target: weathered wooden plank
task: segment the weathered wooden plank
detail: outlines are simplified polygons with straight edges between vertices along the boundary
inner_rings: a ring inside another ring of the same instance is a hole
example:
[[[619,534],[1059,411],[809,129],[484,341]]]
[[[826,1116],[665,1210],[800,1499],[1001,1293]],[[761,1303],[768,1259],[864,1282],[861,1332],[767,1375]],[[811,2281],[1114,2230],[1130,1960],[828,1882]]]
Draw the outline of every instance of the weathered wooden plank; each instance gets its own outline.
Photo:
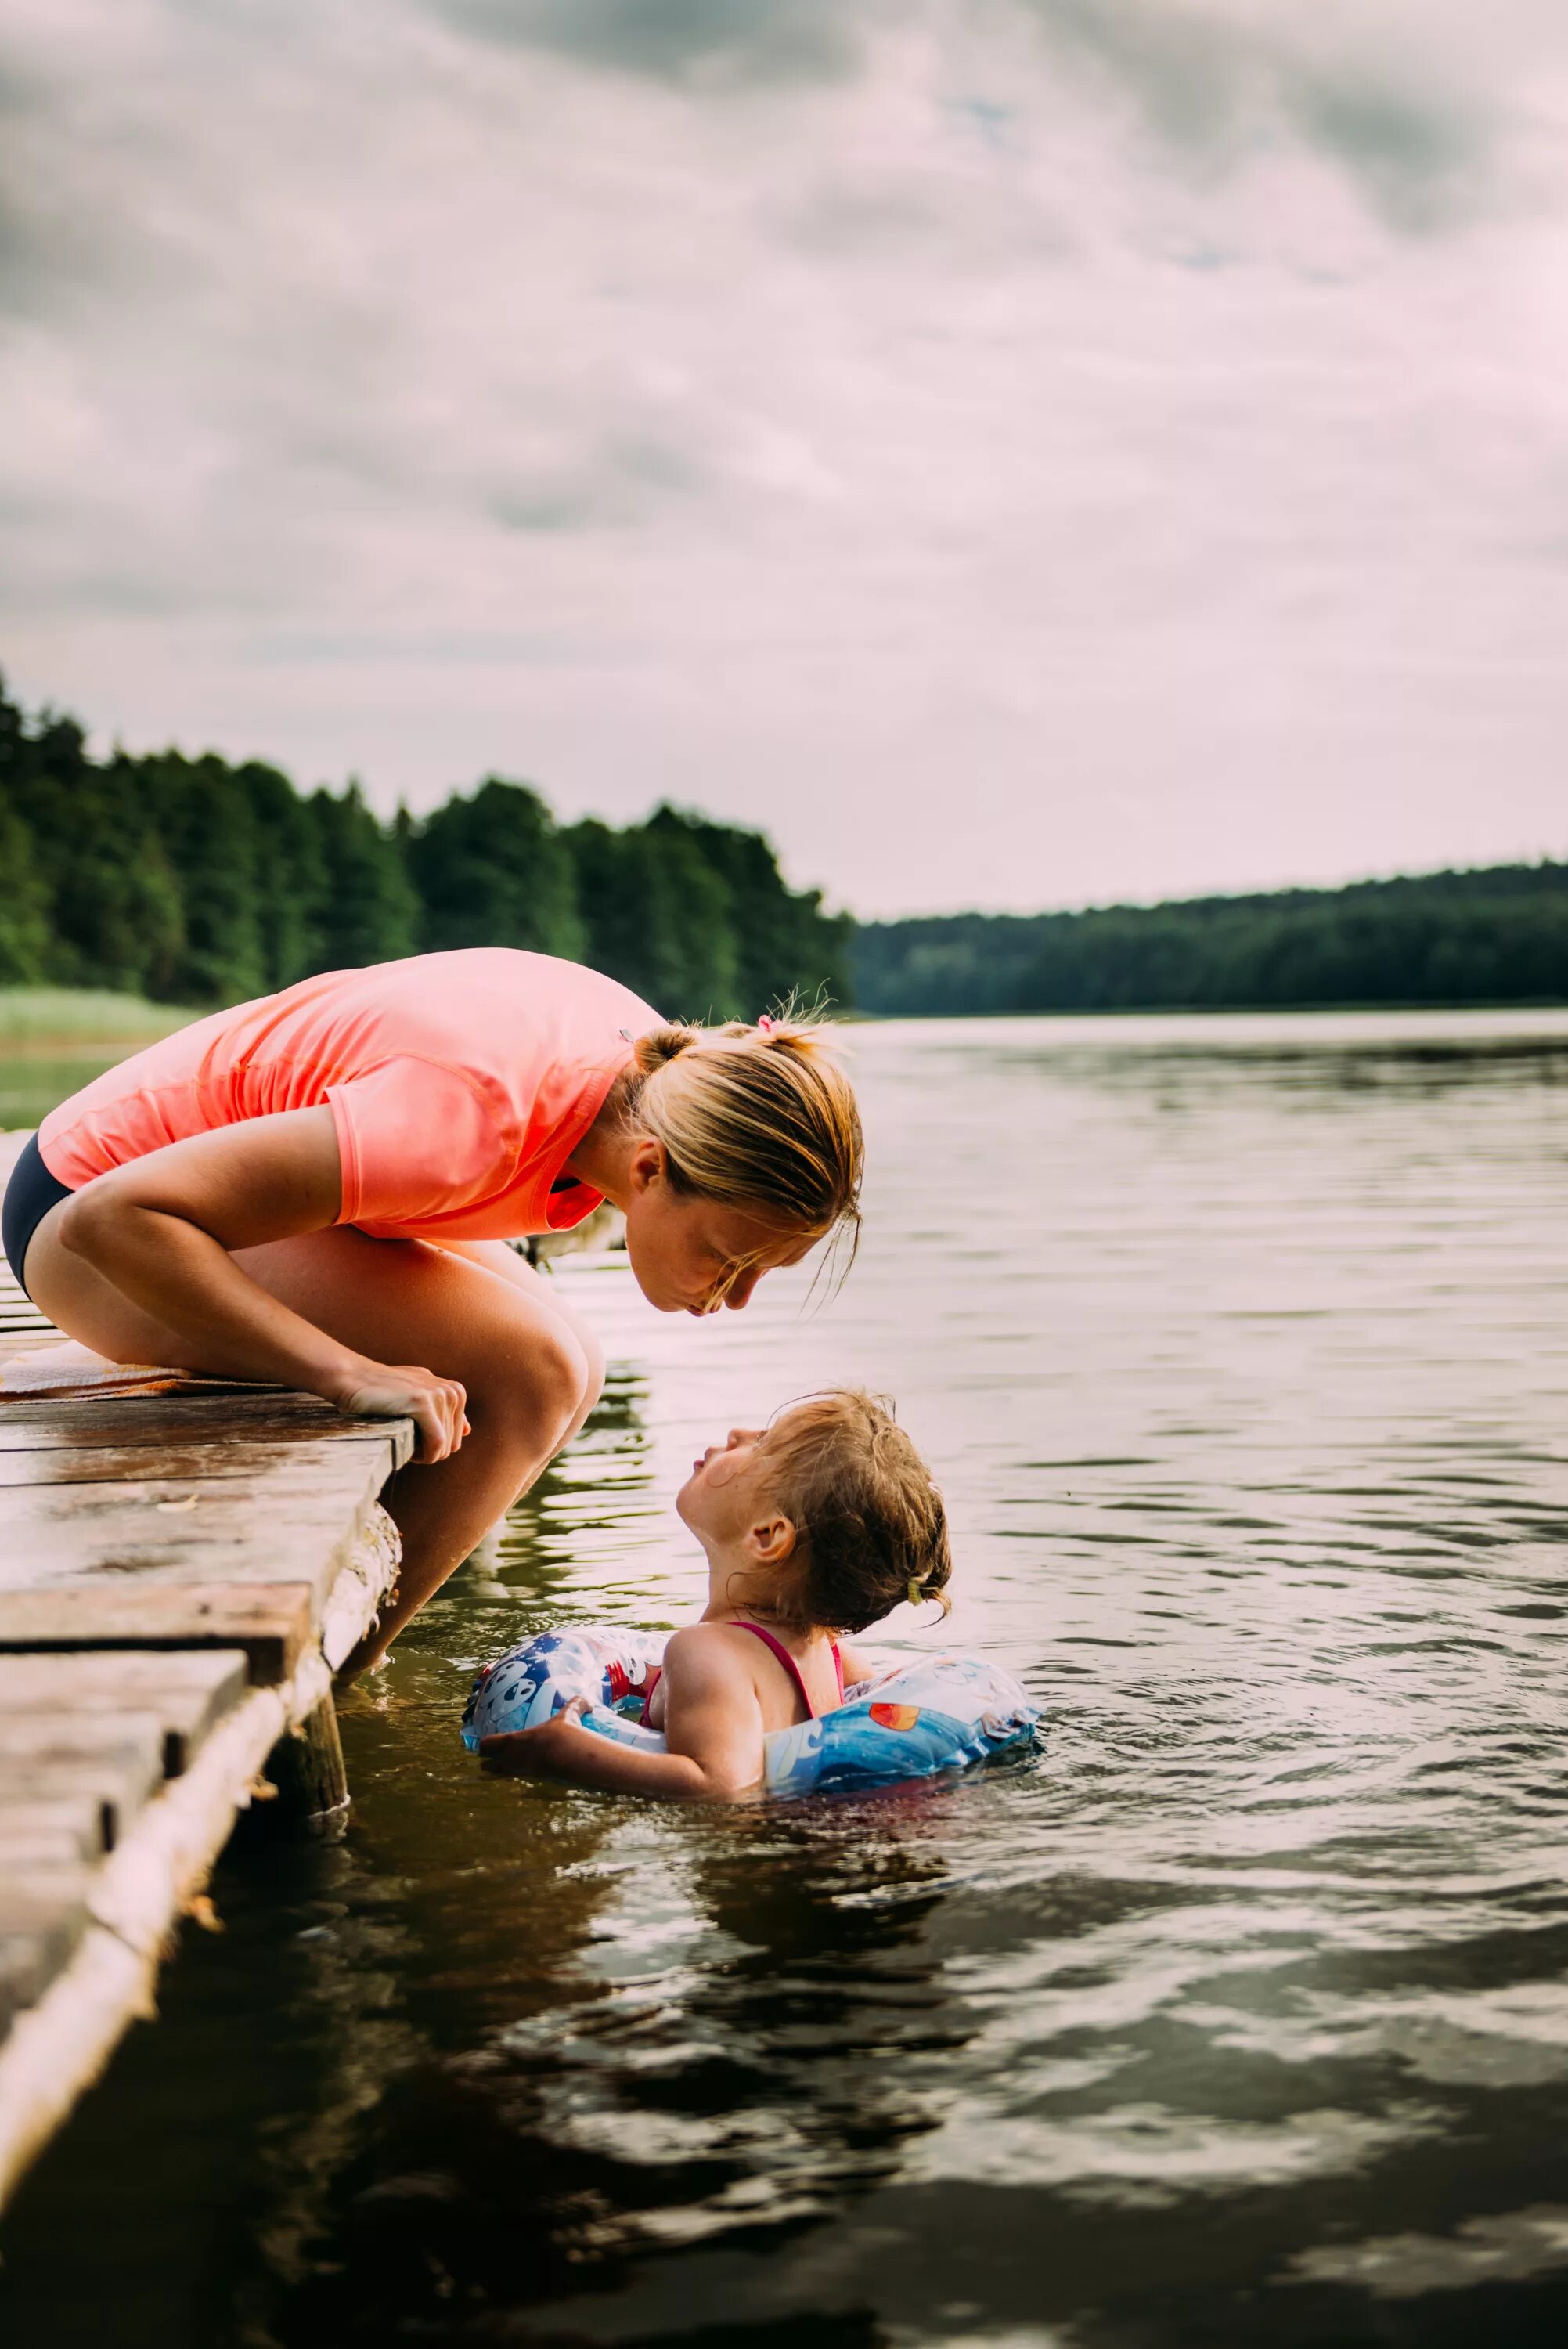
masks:
[[[0,1719],[0,1795],[12,1803],[26,1793],[49,1791],[55,1797],[67,1791],[98,1801],[104,1848],[113,1848],[129,1820],[163,1781],[163,1734],[157,1714],[123,1712],[61,1722],[46,1713]],[[0,1876],[0,1911],[13,1876],[8,1869]]]
[[[87,1865],[101,1855],[96,1816],[89,1806],[79,1806],[79,1816],[90,1824],[82,1829],[56,1827],[47,1823],[57,1812],[72,1816],[72,1806],[40,1806],[37,1812],[22,1806],[0,1807],[0,1880],[24,1868]]]
[[[0,1889],[0,2032],[6,2028],[16,2011],[33,2004],[70,1958],[87,1925],[88,1870],[68,1866],[41,1866],[9,1873]]]
[[[149,1650],[141,1652],[117,1650],[97,1656],[88,1652],[67,1657],[40,1654],[0,1655],[0,1718],[16,1713],[47,1710],[65,1690],[93,1702],[108,1694],[123,1702],[129,1692],[155,1694],[160,1701],[177,1701],[187,1694],[204,1697],[230,1683],[244,1687],[243,1657],[237,1651]]]
[[[32,1930],[39,1922],[84,1902],[90,1889],[90,1871],[81,1868],[44,1867],[19,1871],[0,1889],[0,1934]]]
[[[241,1592],[260,1583],[297,1588],[313,1616],[319,1617],[340,1574],[356,1550],[359,1529],[338,1515],[275,1513],[264,1542],[253,1532],[228,1541],[128,1537],[120,1540],[64,1528],[40,1528],[20,1555],[0,1560],[0,1599],[72,1593],[100,1587],[147,1598],[191,1587]]]
[[[129,1651],[67,1655],[0,1655],[0,1723],[48,1717],[74,1723],[127,1709],[153,1715],[159,1723],[162,1770],[166,1778],[183,1775],[217,1721],[242,1701],[249,1683],[246,1657],[238,1650],[182,1651]]]
[[[181,1478],[167,1474],[162,1452],[145,1451],[143,1473],[119,1478],[27,1485],[0,1483],[0,1547],[13,1528],[110,1523],[128,1527],[160,1518],[224,1528],[254,1528],[266,1514],[282,1506],[357,1512],[376,1498],[391,1468],[391,1447],[364,1444],[325,1446],[306,1463],[289,1451],[280,1455],[273,1472],[208,1478]]]
[[[139,1765],[145,1755],[159,1780],[164,1775],[162,1726],[154,1712],[121,1707],[110,1711],[73,1713],[62,1719],[51,1713],[0,1716],[0,1760],[36,1761],[41,1768],[58,1762],[133,1759]]]
[[[157,1714],[122,1713],[105,1714],[90,1722],[53,1723],[49,1715],[22,1716],[0,1722],[0,1801],[12,1807],[22,1798],[89,1801],[98,1806],[100,1850],[113,1849],[132,1818],[163,1782],[163,1736]],[[9,1867],[0,1870],[0,1910],[15,1873]]]
[[[46,1758],[34,1754],[0,1755],[0,1804],[7,1806],[27,1803],[92,1803],[98,1816],[100,1851],[112,1850],[128,1826],[163,1783],[160,1754],[144,1746],[140,1751]]]
[[[184,1589],[227,1590],[240,1597],[265,1574],[270,1587],[290,1586],[298,1591],[310,1615],[323,1611],[351,1546],[326,1556],[313,1543],[294,1556],[286,1546],[278,1557],[262,1560],[250,1545],[211,1545],[171,1553],[122,1546],[110,1555],[95,1553],[89,1560],[62,1557],[35,1558],[14,1578],[0,1570],[0,1600],[62,1597],[105,1586],[127,1596],[176,1596]]]
[[[90,1863],[103,1857],[107,1847],[102,1800],[96,1792],[43,1797],[30,1792],[0,1800],[0,1874],[38,1864]]]
[[[65,1969],[88,1923],[85,1906],[74,1909],[57,1910],[32,1929],[21,1926],[11,1931],[0,1930],[0,2037],[4,2036],[17,2013],[35,2003],[49,1984]]]
[[[0,1488],[0,1592],[55,1588],[87,1578],[110,1576],[140,1588],[172,1583],[261,1581],[304,1583],[319,1608],[347,1562],[385,1480],[391,1454],[387,1446],[360,1445],[340,1449],[333,1464],[296,1471],[285,1462],[273,1479],[168,1480]]]
[[[26,1450],[41,1445],[167,1443],[235,1433],[258,1440],[291,1442],[304,1434],[324,1437],[389,1433],[407,1423],[347,1417],[314,1396],[267,1389],[140,1396],[114,1394],[67,1399],[0,1395],[0,1448]]]
[[[284,1473],[302,1475],[368,1445],[385,1446],[388,1475],[407,1454],[407,1445],[396,1443],[397,1429],[387,1423],[346,1422],[349,1442],[310,1434],[282,1444],[276,1440],[247,1433],[159,1444],[119,1444],[42,1446],[30,1450],[0,1450],[0,1487],[127,1481],[150,1476],[168,1481],[220,1481],[271,1475],[282,1464]]]
[[[0,1593],[0,1652],[55,1652],[83,1649],[165,1649],[230,1647],[245,1651],[252,1685],[274,1685],[290,1676],[313,1635],[312,1593],[305,1584],[271,1580],[240,1585],[128,1586],[119,1582],[66,1584],[51,1589]]]

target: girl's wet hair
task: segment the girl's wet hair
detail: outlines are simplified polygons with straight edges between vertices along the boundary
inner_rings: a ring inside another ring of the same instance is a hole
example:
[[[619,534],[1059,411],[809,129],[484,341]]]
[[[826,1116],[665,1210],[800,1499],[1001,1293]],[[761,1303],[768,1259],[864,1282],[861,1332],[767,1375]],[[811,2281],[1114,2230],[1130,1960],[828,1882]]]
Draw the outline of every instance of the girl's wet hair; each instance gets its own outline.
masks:
[[[785,1013],[757,1023],[730,1022],[712,1029],[667,1023],[635,1040],[635,1071],[625,1082],[624,1115],[664,1145],[672,1188],[744,1209],[770,1211],[816,1239],[842,1229],[858,1242],[864,1141],[853,1090],[832,1051],[824,1024]]]
[[[929,1469],[910,1437],[895,1422],[891,1401],[851,1389],[831,1389],[787,1407],[769,1425],[757,1448],[771,1498],[797,1528],[795,1566],[768,1595],[767,1613],[790,1628],[860,1632],[903,1603],[936,1599],[945,1615],[952,1562],[944,1504]]]

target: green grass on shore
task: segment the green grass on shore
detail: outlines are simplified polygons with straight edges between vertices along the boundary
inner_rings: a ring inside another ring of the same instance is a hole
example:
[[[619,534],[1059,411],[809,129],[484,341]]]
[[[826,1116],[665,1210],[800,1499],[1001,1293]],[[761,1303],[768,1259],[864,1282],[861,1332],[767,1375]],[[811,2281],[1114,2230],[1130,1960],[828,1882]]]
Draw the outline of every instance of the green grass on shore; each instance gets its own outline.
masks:
[[[189,1008],[159,1005],[113,991],[49,988],[0,988],[0,1051],[34,1053],[49,1050],[65,1057],[105,1053],[111,1058],[162,1037],[201,1015]]]

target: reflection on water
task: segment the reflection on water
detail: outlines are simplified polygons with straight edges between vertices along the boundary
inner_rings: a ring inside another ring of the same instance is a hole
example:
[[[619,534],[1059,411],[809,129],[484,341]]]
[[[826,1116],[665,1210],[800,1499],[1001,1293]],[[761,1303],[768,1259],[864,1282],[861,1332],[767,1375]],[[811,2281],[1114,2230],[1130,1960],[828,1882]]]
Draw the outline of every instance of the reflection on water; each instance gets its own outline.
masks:
[[[139,2033],[24,2195],[7,2235],[0,2313],[22,2341],[334,2343],[1047,2344],[1108,2349],[1319,2343],[1557,2344],[1568,2329],[1568,1895],[1564,1881],[1563,1545],[1568,1506],[1568,1019],[1521,1019],[1020,1021],[877,1028],[858,1040],[874,1170],[861,1261],[836,1302],[803,1315],[804,1277],[772,1279],[749,1312],[703,1329],[651,1315],[614,1263],[562,1273],[607,1335],[618,1369],[593,1427],[346,1708],[356,1819],[341,1846],[251,1852],[222,1872],[226,1937],[182,1950],[158,2033]],[[951,1634],[1021,1671],[1051,1724],[1042,1758],[954,1785],[721,1814],[667,1812],[488,1777],[462,1754],[455,1727],[472,1665],[530,1629],[573,1615],[677,1621],[700,1588],[669,1499],[697,1442],[830,1376],[892,1387],[949,1491],[959,1554]]]

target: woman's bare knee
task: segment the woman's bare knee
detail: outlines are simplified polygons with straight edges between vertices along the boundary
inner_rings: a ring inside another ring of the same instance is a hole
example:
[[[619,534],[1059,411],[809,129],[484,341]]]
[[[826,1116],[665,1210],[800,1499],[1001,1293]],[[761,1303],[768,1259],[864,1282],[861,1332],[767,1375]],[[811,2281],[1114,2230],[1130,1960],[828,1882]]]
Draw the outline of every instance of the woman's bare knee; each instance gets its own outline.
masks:
[[[583,1377],[567,1435],[574,1434],[583,1423],[602,1395],[606,1373],[605,1358],[599,1340],[589,1323],[561,1293],[558,1284],[528,1268],[521,1266],[517,1277],[531,1284],[528,1293],[541,1303],[555,1322],[569,1331],[583,1358]]]
[[[476,1433],[527,1453],[556,1450],[583,1413],[592,1382],[590,1364],[574,1335],[561,1323],[542,1329],[536,1322],[512,1335],[507,1343],[485,1350],[487,1358],[468,1380],[469,1413]]]
[[[584,1362],[584,1377],[580,1402],[580,1419],[585,1419],[598,1402],[603,1392],[606,1376],[606,1360],[602,1347],[593,1334],[579,1327],[573,1331],[578,1339]]]

